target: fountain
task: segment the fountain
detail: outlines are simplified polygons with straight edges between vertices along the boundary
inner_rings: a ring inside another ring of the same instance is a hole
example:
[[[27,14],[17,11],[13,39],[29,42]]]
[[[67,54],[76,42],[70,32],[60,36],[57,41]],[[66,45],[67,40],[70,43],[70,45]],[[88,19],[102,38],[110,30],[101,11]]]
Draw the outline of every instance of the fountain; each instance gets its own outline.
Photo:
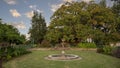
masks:
[[[45,59],[50,60],[63,60],[61,61],[70,60],[77,60],[81,59],[78,55],[70,54],[66,54],[65,52],[64,43],[65,45],[65,41],[66,40],[62,39],[62,43],[61,43],[63,50],[62,49],[61,54],[55,54],[49,55],[46,57],[45,58]]]

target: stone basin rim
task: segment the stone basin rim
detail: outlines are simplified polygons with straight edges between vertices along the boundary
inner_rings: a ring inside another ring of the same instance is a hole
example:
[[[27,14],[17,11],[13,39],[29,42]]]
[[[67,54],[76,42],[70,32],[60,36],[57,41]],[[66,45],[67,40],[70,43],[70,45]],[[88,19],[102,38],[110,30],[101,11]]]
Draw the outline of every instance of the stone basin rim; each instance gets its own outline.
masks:
[[[49,56],[45,57],[45,59],[50,60],[59,60],[63,61],[72,60],[78,60],[83,59],[77,55],[71,54],[53,54],[51,55],[47,55]],[[64,58],[62,58],[63,55]]]

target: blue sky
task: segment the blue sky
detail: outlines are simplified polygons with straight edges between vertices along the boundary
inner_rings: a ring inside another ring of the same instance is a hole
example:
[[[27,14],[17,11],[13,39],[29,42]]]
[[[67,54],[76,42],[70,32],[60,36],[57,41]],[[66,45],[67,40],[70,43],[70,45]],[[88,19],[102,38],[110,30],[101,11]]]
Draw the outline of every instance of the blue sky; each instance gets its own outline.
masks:
[[[27,35],[29,29],[31,25],[30,22],[31,24],[31,18],[33,15],[33,10],[37,10],[37,11],[42,13],[42,14],[45,18],[47,25],[49,24],[50,20],[50,18],[54,12],[55,11],[65,2],[68,1],[68,2],[77,1],[81,1],[83,0],[4,0],[0,0],[0,18],[2,18],[3,22],[5,22],[14,26],[19,30],[21,34],[23,34]],[[110,0],[107,0],[107,4],[110,6],[112,3],[111,4]],[[89,0],[84,0],[83,1],[87,2],[91,1]],[[96,0],[97,2],[101,0]]]

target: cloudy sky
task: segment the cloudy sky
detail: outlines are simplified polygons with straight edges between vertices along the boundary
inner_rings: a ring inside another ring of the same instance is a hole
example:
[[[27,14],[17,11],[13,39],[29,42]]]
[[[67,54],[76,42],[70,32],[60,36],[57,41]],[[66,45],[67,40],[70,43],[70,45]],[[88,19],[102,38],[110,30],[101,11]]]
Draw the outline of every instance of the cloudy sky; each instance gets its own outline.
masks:
[[[64,3],[67,1],[69,2],[76,1],[83,1],[88,2],[91,0],[0,0],[0,19],[1,17],[3,21],[14,26],[19,30],[21,34],[25,34],[25,35],[27,34],[29,29],[31,25],[30,22],[31,24],[31,18],[33,15],[33,10],[35,10],[42,13],[42,14],[45,18],[47,25],[49,24],[50,20],[50,18],[55,11]],[[107,4],[110,5],[111,5],[111,1],[110,3],[109,0],[107,0]],[[95,1],[99,1],[101,0],[97,0]]]

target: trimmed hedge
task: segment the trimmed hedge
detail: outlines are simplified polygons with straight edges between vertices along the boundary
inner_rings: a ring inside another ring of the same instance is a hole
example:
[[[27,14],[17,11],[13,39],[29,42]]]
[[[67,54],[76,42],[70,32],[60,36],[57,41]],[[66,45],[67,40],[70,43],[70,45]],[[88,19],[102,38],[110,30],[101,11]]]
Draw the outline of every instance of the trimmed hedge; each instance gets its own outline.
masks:
[[[94,43],[79,43],[77,46],[80,48],[96,48],[96,44]]]

